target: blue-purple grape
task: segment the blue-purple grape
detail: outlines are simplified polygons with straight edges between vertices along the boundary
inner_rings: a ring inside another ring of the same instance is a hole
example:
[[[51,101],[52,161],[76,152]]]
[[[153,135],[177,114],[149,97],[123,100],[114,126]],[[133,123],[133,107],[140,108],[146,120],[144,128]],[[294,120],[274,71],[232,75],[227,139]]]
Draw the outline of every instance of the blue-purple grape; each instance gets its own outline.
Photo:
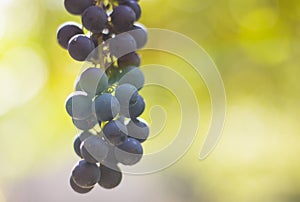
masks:
[[[136,67],[140,66],[141,62],[141,60],[139,56],[136,52],[132,52],[130,53],[129,53],[119,58],[118,59],[117,63],[119,68],[123,68],[131,66],[135,66]]]
[[[137,2],[133,0],[128,0],[126,1],[120,1],[120,5],[124,5],[129,7],[134,11],[136,18],[135,20],[138,21],[141,16],[141,8]]]
[[[57,32],[57,40],[60,45],[65,49],[69,48],[68,47],[68,43],[70,39],[74,36],[79,34],[83,34],[83,32],[81,28],[77,25],[74,23],[68,23],[66,24],[62,24],[64,25],[60,26]]]
[[[71,175],[69,182],[71,187],[74,191],[78,193],[83,194],[90,192],[94,187],[94,186],[87,188],[83,188],[77,185],[74,181]]]
[[[76,60],[81,61],[85,61],[91,52],[95,49],[95,44],[94,46],[93,40],[84,35],[76,35],[70,39],[68,46],[68,51],[71,57]]]
[[[123,69],[122,68],[122,72],[119,77],[119,83],[120,85],[125,84],[130,84],[134,86],[139,90],[144,86],[144,84],[145,80],[143,72],[138,67],[130,66],[131,67],[127,67]]]
[[[88,97],[86,93],[78,91],[76,91],[69,95],[69,96],[66,101],[65,107],[67,112],[73,119],[78,120],[83,120],[89,118],[91,115],[92,117],[92,101],[90,97]]]
[[[109,121],[116,117],[120,110],[120,105],[117,99],[112,95],[108,93],[104,93],[104,94],[97,96],[94,101],[94,104],[96,115],[99,121]]]
[[[99,168],[96,164],[91,164],[84,160],[81,160],[75,167],[72,172],[72,179],[73,179],[75,184],[82,188],[90,188],[94,186],[100,179],[100,175],[101,175]]]
[[[64,3],[65,9],[70,13],[75,15],[79,15],[82,14],[85,9],[95,4],[95,0],[65,0]]]
[[[107,26],[108,18],[105,10],[102,8],[98,6],[90,6],[89,8],[85,9],[85,10],[82,14],[82,23],[85,28],[94,33],[101,33],[103,29]]]
[[[142,157],[143,153],[143,148],[140,142],[137,140],[133,138],[128,137],[124,143],[118,146],[115,150],[115,156],[118,161],[119,162],[125,165],[133,165],[140,161]]]
[[[117,120],[112,120],[105,125],[103,129],[103,133],[107,140],[112,144],[116,146],[121,144],[126,140],[128,132],[126,127],[124,124]]]
[[[100,186],[106,189],[110,189],[114,188],[118,186],[122,180],[122,175],[121,171],[117,165],[114,169],[113,167],[113,169],[101,164],[99,168],[101,173],[101,177],[98,183]]]
[[[143,142],[148,138],[149,134],[149,128],[147,124],[137,119],[133,119],[129,121],[130,122],[126,125],[128,132],[128,136],[136,139],[140,142],[142,143]]]
[[[114,27],[114,30],[119,33],[126,31],[133,27],[133,24],[136,19],[136,15],[133,9],[129,7],[124,5],[121,5],[114,8],[113,11],[110,16],[111,17],[111,21]]]
[[[84,159],[88,162],[91,163],[95,163],[103,161],[106,157],[108,153],[109,149],[108,145],[107,144],[102,138],[98,136],[92,135],[84,140],[81,145],[81,154]]]
[[[79,80],[79,85],[82,90],[93,96],[101,93],[107,88],[108,84],[108,80],[107,76],[103,70],[99,68],[90,67],[81,73]]]

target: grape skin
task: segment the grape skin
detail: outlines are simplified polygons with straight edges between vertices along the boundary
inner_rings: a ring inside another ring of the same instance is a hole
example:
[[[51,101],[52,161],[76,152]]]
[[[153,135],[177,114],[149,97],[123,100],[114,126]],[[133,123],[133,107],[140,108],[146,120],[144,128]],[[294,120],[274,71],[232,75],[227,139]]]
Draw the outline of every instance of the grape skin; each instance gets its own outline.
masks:
[[[132,66],[122,69],[122,72],[119,77],[119,84],[121,85],[126,83],[130,84],[134,86],[139,90],[143,87],[145,81],[143,72],[138,68],[133,66]]]
[[[85,131],[76,136],[75,141],[74,139],[73,147],[76,154],[81,158],[83,158],[81,154],[81,148],[80,150],[81,144],[81,143],[87,138],[92,135],[89,131]]]
[[[84,35],[76,35],[70,39],[68,46],[68,51],[71,57],[76,60],[79,61],[85,61],[91,52],[93,51],[95,47],[93,42],[92,39],[89,38]]]
[[[70,177],[70,181],[69,182],[72,189],[76,192],[82,194],[88,193],[90,191],[95,187],[93,186],[89,188],[83,188],[77,185],[74,181],[72,177]]]
[[[126,140],[128,132],[126,127],[124,124],[117,120],[112,120],[105,125],[103,129],[103,133],[110,143],[116,146],[121,144]]]
[[[119,68],[123,68],[131,66],[135,66],[136,67],[140,66],[141,62],[141,60],[139,56],[136,52],[132,52],[130,53],[129,53],[119,58],[118,59],[118,66]]]
[[[57,40],[60,45],[65,49],[69,48],[68,47],[68,43],[70,39],[74,36],[79,34],[83,34],[83,32],[81,28],[77,25],[74,23],[67,23],[69,24],[65,24],[60,27],[59,28],[57,32]]]
[[[88,162],[91,163],[95,163],[100,162],[105,159],[108,153],[109,149],[107,144],[98,136],[92,135],[84,140],[81,145],[81,154],[84,159]]]
[[[120,109],[120,105],[118,101],[115,97],[108,93],[105,93],[101,95],[96,97],[94,101],[94,105],[97,117],[99,121],[109,121],[113,119],[119,113]]]
[[[114,188],[119,185],[122,179],[122,174],[118,166],[116,166],[112,169],[101,164],[99,169],[100,169],[101,174],[102,174],[100,179],[98,183],[100,186],[106,189],[110,189]]]
[[[101,175],[100,171],[97,165],[95,164],[88,163],[87,161],[83,160],[81,160],[75,167],[72,172],[72,179],[74,180],[75,184],[83,188],[90,188],[94,186],[100,179],[100,175]]]
[[[73,119],[78,120],[82,120],[86,119],[92,115],[92,101],[90,97],[88,97],[86,93],[79,91],[73,92],[75,93],[70,94],[66,101],[65,107],[67,112]]]
[[[65,9],[70,13],[75,15],[79,15],[87,8],[95,4],[95,1],[93,0],[65,0],[64,3]]]
[[[128,32],[126,33],[128,33],[135,39],[137,47],[137,49],[139,49],[143,48],[146,44],[148,39],[148,35],[146,30],[143,28],[139,26],[134,25],[132,29]]]
[[[135,86],[134,86],[130,84],[123,84],[119,86],[118,86],[115,91],[115,96],[118,100],[120,104],[121,108],[129,108],[130,104],[136,102],[138,97],[138,91]]]
[[[148,138],[149,134],[149,128],[147,124],[137,119],[133,119],[126,125],[128,132],[128,136],[136,139],[141,143],[145,141]]]
[[[139,5],[136,1],[130,0],[126,0],[128,1],[124,1],[120,2],[120,5],[124,5],[130,7],[135,13],[136,19],[135,19],[136,21],[139,20],[140,16],[141,18],[141,9]]]
[[[108,19],[107,15],[104,9],[100,7],[96,6],[91,6],[84,11],[82,15],[82,23],[85,28],[94,33],[101,33],[102,31],[106,26]]]
[[[115,31],[119,32],[120,33],[126,31],[128,31],[131,27],[132,29],[133,24],[136,19],[136,15],[134,11],[129,7],[124,5],[120,5],[120,6],[115,7],[111,15],[110,14],[111,20],[111,21],[114,26]]]
[[[84,71],[81,74],[79,81],[79,85],[81,89],[91,95],[99,94],[105,90],[107,88],[108,84],[108,80],[107,76],[103,70],[99,68],[95,68],[91,67],[89,68],[88,68]]]
[[[125,165],[133,165],[140,161],[142,157],[143,153],[143,149],[140,142],[137,140],[133,138],[128,137],[124,143],[118,146],[115,150],[115,154],[117,161]]]
[[[143,97],[139,95],[137,100],[136,103],[132,104],[129,106],[129,110],[130,118],[133,119],[137,118],[139,116],[144,112],[145,108],[145,103]]]
[[[94,127],[98,122],[96,117],[94,116],[96,115],[93,115],[91,116],[86,119],[80,120],[72,119],[73,124],[76,128],[81,130],[86,131]]]
[[[133,52],[137,50],[136,46],[136,42],[134,38],[130,34],[126,33],[122,33],[117,35],[113,38],[107,41],[109,44],[110,53],[114,56],[118,58],[123,56],[131,52]]]

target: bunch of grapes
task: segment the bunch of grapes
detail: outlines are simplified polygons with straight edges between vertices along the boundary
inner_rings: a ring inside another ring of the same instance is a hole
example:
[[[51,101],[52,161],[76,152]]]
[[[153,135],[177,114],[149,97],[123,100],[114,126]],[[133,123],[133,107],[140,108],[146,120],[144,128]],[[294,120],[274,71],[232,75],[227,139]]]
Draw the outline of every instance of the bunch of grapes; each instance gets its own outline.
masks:
[[[139,67],[141,62],[140,56],[135,52],[146,44],[147,38],[147,31],[134,23],[141,17],[141,9],[137,0],[65,0],[65,9],[73,15],[81,15],[82,27],[72,23],[62,24],[57,33],[58,43],[67,50],[72,58],[78,61],[85,61],[92,65],[80,74],[75,83],[75,91],[69,95],[65,104],[67,113],[71,116],[74,125],[80,131],[74,142],[74,150],[81,159],[75,166],[70,177],[70,184],[74,191],[81,193],[87,193],[98,183],[102,188],[110,189],[120,185],[122,174],[118,164],[133,165],[141,160],[143,153],[142,143],[149,137],[149,128],[146,122],[139,117],[145,109],[145,101],[139,93],[144,84],[144,76]]]

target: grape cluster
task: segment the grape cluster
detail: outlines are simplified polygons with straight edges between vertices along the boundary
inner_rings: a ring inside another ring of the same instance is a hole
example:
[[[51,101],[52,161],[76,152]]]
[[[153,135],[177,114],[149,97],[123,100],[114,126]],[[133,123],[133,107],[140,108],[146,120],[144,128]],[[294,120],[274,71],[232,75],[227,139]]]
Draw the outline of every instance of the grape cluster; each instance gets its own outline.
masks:
[[[74,166],[70,179],[70,184],[73,190],[79,193],[87,193],[98,183],[102,188],[110,189],[120,185],[122,174],[118,164],[133,165],[141,160],[143,153],[142,143],[149,137],[149,128],[146,122],[139,117],[145,109],[145,102],[139,91],[144,87],[144,76],[139,67],[141,62],[140,56],[135,52],[146,44],[147,38],[147,31],[134,23],[141,17],[141,9],[137,0],[65,0],[64,5],[68,12],[75,15],[81,15],[82,28],[75,23],[65,23],[58,29],[57,36],[58,43],[67,50],[72,58],[78,61],[88,61],[91,65],[82,72],[76,80],[74,92],[70,94],[65,103],[66,110],[72,119],[74,126],[80,131],[73,143],[75,153],[82,159]]]

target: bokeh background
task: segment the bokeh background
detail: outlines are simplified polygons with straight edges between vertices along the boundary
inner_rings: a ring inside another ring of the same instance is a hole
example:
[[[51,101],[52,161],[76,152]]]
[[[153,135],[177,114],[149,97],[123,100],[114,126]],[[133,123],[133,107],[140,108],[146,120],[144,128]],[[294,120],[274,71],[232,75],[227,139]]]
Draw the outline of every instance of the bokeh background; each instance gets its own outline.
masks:
[[[201,116],[198,133],[194,143],[185,156],[169,168],[154,174],[142,176],[126,175],[118,188],[108,191],[98,187],[89,194],[81,195],[75,193],[69,188],[68,180],[72,167],[78,159],[72,149],[73,138],[77,132],[65,111],[64,106],[65,99],[73,89],[73,82],[81,68],[81,63],[75,62],[56,42],[56,31],[58,26],[66,21],[80,21],[79,17],[69,15],[64,9],[62,0],[0,0],[0,152],[1,156],[0,177],[0,202],[37,202],[42,201],[61,202],[70,201],[75,202],[117,201],[224,202],[236,201],[247,202],[300,202],[300,146],[299,108],[300,90],[299,80],[300,72],[300,1],[294,0],[140,0],[143,11],[141,21],[146,27],[170,29],[186,35],[201,45],[215,61],[225,84],[227,99],[227,116],[222,137],[214,152],[204,161],[198,160],[198,155],[208,129],[211,115],[209,94],[203,82],[188,65],[171,55],[148,51],[140,51],[144,64],[158,63],[172,67],[188,81],[196,92]],[[155,110],[151,113],[150,107],[158,104],[165,108],[166,115],[166,127],[144,144],[146,152],[156,151],[171,141],[176,135],[176,129],[180,120],[179,105],[174,95],[159,88],[145,88],[142,93],[148,104],[147,109],[143,117],[152,124],[163,117],[161,112]],[[162,75],[166,79],[171,79],[166,75]]]

